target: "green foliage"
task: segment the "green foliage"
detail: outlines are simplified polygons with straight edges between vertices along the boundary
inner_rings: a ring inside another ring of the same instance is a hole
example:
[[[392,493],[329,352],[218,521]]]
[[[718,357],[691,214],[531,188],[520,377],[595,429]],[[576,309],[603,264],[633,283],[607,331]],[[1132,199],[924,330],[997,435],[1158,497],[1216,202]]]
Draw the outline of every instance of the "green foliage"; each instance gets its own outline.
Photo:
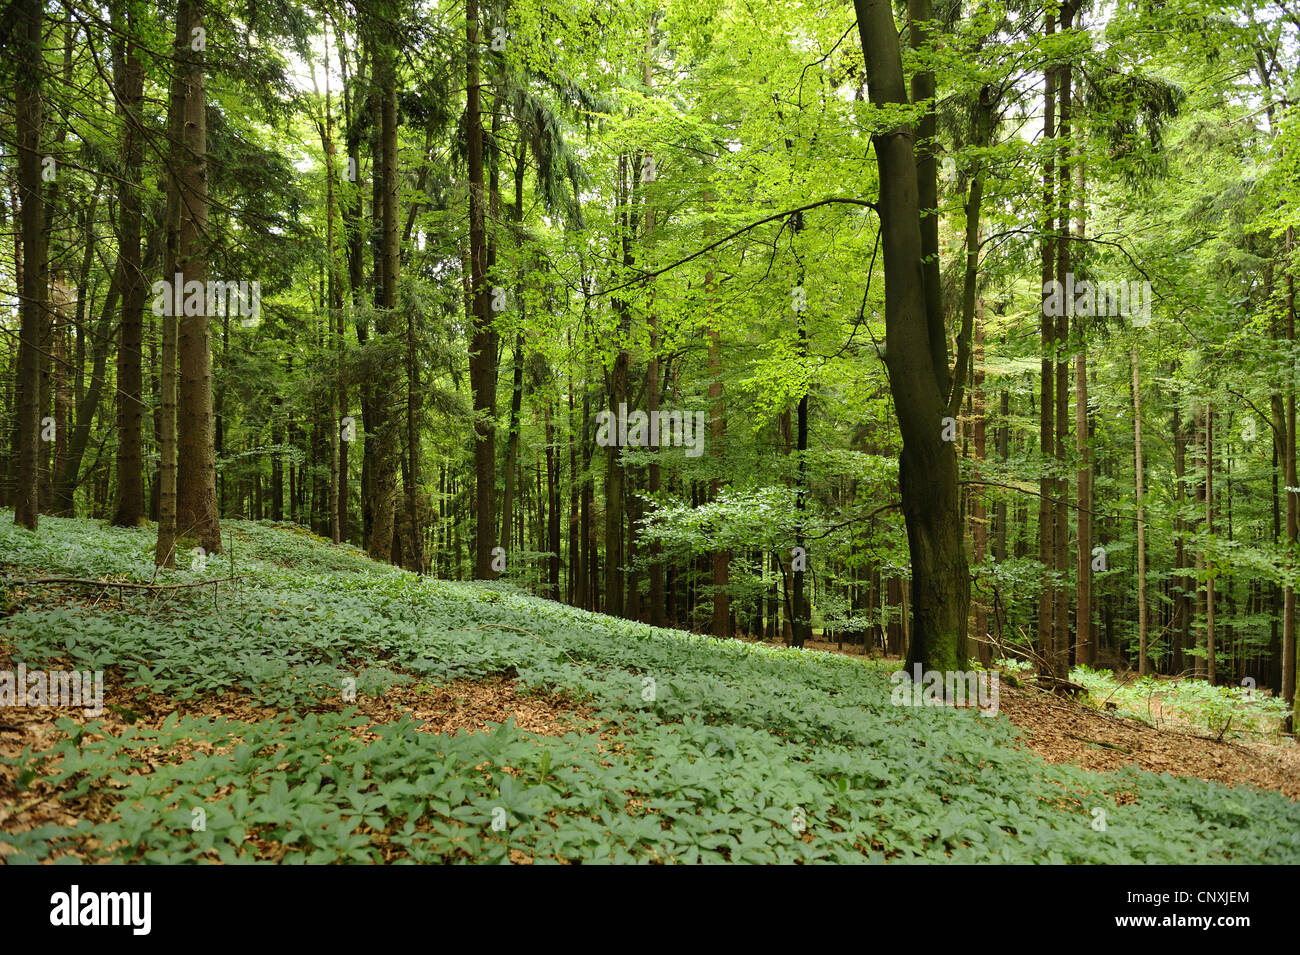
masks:
[[[540,861],[635,862],[981,861],[1083,863],[1300,862],[1300,808],[1278,794],[1132,771],[1106,776],[1044,763],[1022,748],[1010,723],[963,709],[892,707],[888,665],[828,654],[722,641],[615,620],[499,588],[422,579],[285,529],[231,521],[234,571],[249,575],[215,602],[202,589],[165,599],[126,592],[127,607],[65,606],[55,591],[28,587],[2,634],[26,665],[104,667],[109,691],[165,693],[180,701],[231,690],[282,712],[262,722],[177,714],[112,730],[102,721],[59,720],[53,746],[0,764],[24,796],[38,777],[63,786],[71,805],[90,795],[111,805],[106,817],[0,836],[13,847],[9,861],[41,861],[75,844],[99,859],[160,862],[248,862],[509,861],[512,851]],[[362,697],[407,679],[430,684],[511,670],[524,687],[585,700],[592,716],[561,736],[536,736],[508,723],[457,737],[424,732],[408,717],[358,733],[365,719],[336,701],[340,679],[354,677]],[[108,573],[147,580],[139,561],[150,532],[109,529],[85,520],[45,520],[33,536],[0,515],[0,552],[21,578]],[[1091,829],[1093,806],[1107,809],[1107,831]]]
[[[1147,676],[1128,682],[1119,680],[1112,673],[1079,665],[1072,669],[1070,677],[1087,688],[1093,705],[1113,704],[1118,712],[1144,720],[1158,726],[1171,722],[1182,722],[1219,737],[1231,738],[1254,737],[1279,739],[1289,708],[1284,700],[1262,693],[1253,687],[1214,686],[1203,680],[1191,679],[1168,680]]]

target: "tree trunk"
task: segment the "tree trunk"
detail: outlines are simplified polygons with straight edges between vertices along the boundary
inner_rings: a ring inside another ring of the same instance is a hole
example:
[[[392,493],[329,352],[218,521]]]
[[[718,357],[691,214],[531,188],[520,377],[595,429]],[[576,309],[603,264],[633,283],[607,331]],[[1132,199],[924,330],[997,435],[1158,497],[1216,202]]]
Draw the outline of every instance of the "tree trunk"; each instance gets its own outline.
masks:
[[[221,536],[217,510],[211,360],[206,302],[193,313],[187,293],[184,314],[177,317],[179,370],[177,440],[177,526],[181,536],[195,535],[205,553],[221,551]],[[173,153],[173,167],[179,198],[179,239],[177,271],[171,276],[182,275],[188,291],[191,282],[206,283],[209,273],[207,242],[208,222],[208,173],[206,137],[206,95],[203,51],[193,48],[203,28],[203,0],[182,0],[178,15],[177,45],[180,52],[174,95],[180,96],[180,149]]]
[[[1181,675],[1185,667],[1184,650],[1190,648],[1191,609],[1186,576],[1178,572],[1188,570],[1187,564],[1184,509],[1186,502],[1186,490],[1185,486],[1187,430],[1182,421],[1179,409],[1175,404],[1172,426],[1175,487],[1175,517],[1174,524],[1175,544],[1174,577],[1172,672]],[[1171,377],[1175,366],[1171,366]]]
[[[879,205],[885,273],[886,363],[903,441],[900,459],[900,488],[912,566],[912,636],[907,662],[935,670],[963,670],[966,653],[966,631],[970,583],[961,530],[955,447],[942,439],[949,379],[946,337],[935,342],[932,327],[942,328],[942,315],[929,314],[921,263],[924,255],[913,132],[904,126],[872,136],[881,182]],[[872,104],[881,107],[907,103],[898,33],[888,0],[854,0]]]
[[[1208,681],[1213,685],[1216,681],[1215,584],[1216,567],[1214,562],[1207,557],[1206,564],[1206,668]],[[1214,412],[1212,404],[1207,403],[1205,410],[1205,510],[1206,532],[1212,540],[1214,532],[1214,498],[1213,475],[1214,447]]]
[[[1043,177],[1043,228],[1041,256],[1044,299],[1041,320],[1040,412],[1039,455],[1042,472],[1039,483],[1039,560],[1043,568],[1043,577],[1038,606],[1039,656],[1049,675],[1063,675],[1055,673],[1056,658],[1054,644],[1055,587],[1052,574],[1055,564],[1055,516],[1051,501],[1056,482],[1050,472],[1053,455],[1055,399],[1054,394],[1053,359],[1056,349],[1056,333],[1054,321],[1047,304],[1049,287],[1056,277],[1054,229],[1055,225],[1054,147],[1045,158]],[[1050,65],[1044,72],[1044,141],[1055,139],[1056,68]],[[1045,32],[1050,38],[1055,32],[1055,17],[1049,13],[1046,17]]]
[[[516,335],[512,356],[513,378],[504,484],[501,502],[502,524],[499,545],[508,552],[511,547],[513,508],[515,503],[515,470],[517,465],[520,436],[520,419],[524,381],[524,357],[523,353],[524,337],[522,331]]]
[[[18,193],[21,203],[21,235],[23,252],[22,287],[18,373],[18,465],[15,492],[15,523],[34,531],[37,527],[39,511],[39,463],[41,451],[41,414],[40,395],[41,369],[40,342],[47,304],[45,214],[42,180],[41,134],[43,122],[42,78],[44,74],[42,24],[44,5],[40,0],[22,0],[15,6],[16,22],[13,29],[19,56],[16,65],[15,117],[18,146]]]
[[[560,595],[559,586],[560,553],[561,545],[560,516],[553,428],[551,399],[548,395],[545,407],[545,430],[546,440],[545,461],[546,473],[547,529],[548,551],[547,564],[548,570],[546,595],[553,600],[559,600]]]
[[[725,436],[725,407],[722,396],[720,331],[712,322],[707,331],[709,342],[709,366],[710,378],[709,395],[711,402],[710,441],[713,455],[719,455]],[[710,633],[719,638],[732,636],[729,625],[730,613],[728,592],[730,552],[722,549],[713,551],[711,560],[713,596],[713,609]],[[797,645],[801,645],[807,630],[806,622],[802,621],[802,604],[797,604],[794,611],[796,617],[794,637]],[[712,299],[715,287],[714,277],[711,269],[705,279],[706,297]],[[715,477],[710,484],[710,500],[715,500],[721,488],[721,482]],[[807,442],[806,405],[801,423],[803,440]],[[795,601],[801,600],[802,595],[796,590]],[[798,580],[802,584],[802,574]]]
[[[604,612],[614,616],[624,616],[624,571],[625,559],[623,535],[625,474],[620,460],[621,450],[616,442],[611,442],[606,450],[605,499],[605,592]],[[610,376],[609,397],[610,413],[617,422],[620,403],[625,405],[628,392],[628,376],[629,354],[625,349],[620,349]]]
[[[1286,523],[1288,566],[1294,561],[1300,530],[1300,502],[1294,489],[1300,485],[1297,475],[1296,419],[1296,400],[1294,382],[1288,378],[1284,436],[1286,480]],[[1293,705],[1293,718],[1297,705],[1297,671],[1298,667],[1295,612],[1295,588],[1289,583],[1284,590],[1282,656],[1282,688],[1284,700]],[[1294,279],[1291,254],[1294,243],[1294,228],[1288,228],[1286,235],[1287,264],[1286,323],[1288,341],[1294,343],[1296,335]]]
[[[1144,505],[1144,474],[1141,417],[1140,372],[1140,356],[1138,342],[1135,337],[1131,352],[1135,455],[1135,494],[1136,512],[1138,621],[1139,655],[1138,667],[1140,677],[1149,673],[1148,648],[1148,627],[1146,577],[1146,551]]]
[[[1055,594],[1053,647],[1055,656],[1054,669],[1058,676],[1068,676],[1070,660],[1069,594],[1067,585],[1069,562],[1068,496],[1069,392],[1070,362],[1067,346],[1070,329],[1069,309],[1062,309],[1055,322],[1056,357],[1054,426],[1057,475],[1054,508],[1054,567],[1062,581]],[[1059,86],[1057,96],[1059,114],[1058,139],[1058,194],[1056,198],[1058,217],[1056,248],[1057,280],[1065,287],[1069,281],[1072,265],[1070,234],[1071,230],[1071,208],[1070,195],[1072,186],[1070,156],[1072,70],[1067,58],[1058,69]],[[1074,3],[1064,2],[1060,12],[1060,29],[1065,32],[1073,27]]]
[[[75,421],[65,453],[61,457],[55,483],[55,495],[56,512],[64,516],[75,516],[74,495],[80,479],[81,465],[101,399],[112,330],[112,315],[117,303],[122,270],[121,266],[114,268],[114,273],[92,343],[92,371],[91,382],[77,405]]]
[[[143,473],[143,387],[142,364],[143,318],[146,296],[140,249],[142,225],[141,200],[143,154],[142,125],[143,69],[134,39],[135,19],[128,4],[118,2],[111,7],[117,38],[114,43],[114,74],[118,87],[118,111],[122,121],[122,180],[119,192],[119,254],[122,265],[122,312],[120,341],[117,359],[117,499],[112,524],[122,527],[138,526],[145,521]]]
[[[479,13],[477,0],[467,0],[467,141],[469,192],[469,226],[472,310],[471,318],[470,374],[475,424],[476,521],[474,575],[475,579],[493,579],[497,575],[492,566],[495,540],[495,443],[497,342],[491,315],[491,291],[487,286],[487,249],[485,223],[484,137],[481,112]]]
[[[389,340],[396,332],[400,259],[398,212],[399,172],[397,162],[397,100],[395,55],[389,46],[379,45],[376,54],[376,78],[380,85],[380,169],[377,173],[380,185],[380,242],[378,267],[379,289],[377,328]],[[375,431],[372,480],[373,512],[367,550],[372,558],[386,562],[392,560],[396,518],[396,497],[400,452],[400,420],[393,407],[397,388],[396,376],[386,370],[378,378],[372,410]]]
[[[649,348],[645,381],[647,400],[647,411],[651,420],[660,409],[659,364],[660,332],[658,315],[653,304],[653,289],[650,289],[648,306]],[[649,607],[648,622],[653,626],[665,626],[667,622],[665,617],[666,607],[664,571],[661,541],[657,539],[651,541],[648,566],[649,582]],[[652,56],[653,52],[653,16],[647,20],[642,70],[643,85],[648,89],[653,88]],[[648,471],[647,492],[652,500],[656,498],[661,488],[662,476],[656,447]],[[652,233],[655,226],[654,209],[647,195],[645,207],[643,236]],[[647,153],[643,161],[654,162],[653,154]]]
[[[973,558],[976,568],[984,564],[988,546],[988,531],[985,493],[979,482],[983,463],[986,457],[986,399],[983,388],[984,336],[983,320],[984,304],[981,298],[977,304],[974,328],[974,345],[972,353],[972,440],[974,457],[973,482],[970,488]],[[991,650],[988,640],[988,607],[982,600],[976,602],[974,611],[976,648],[981,664],[987,668],[992,662]]]
[[[1088,408],[1087,344],[1082,323],[1076,321],[1077,353],[1075,359],[1075,417],[1077,462],[1076,467],[1076,547],[1077,551],[1076,570],[1077,581],[1074,658],[1076,664],[1094,665],[1095,661],[1095,647],[1092,624],[1092,574],[1091,570],[1092,530],[1092,495]],[[1085,235],[1084,202],[1084,170],[1081,158],[1076,158],[1075,233],[1080,240]]]

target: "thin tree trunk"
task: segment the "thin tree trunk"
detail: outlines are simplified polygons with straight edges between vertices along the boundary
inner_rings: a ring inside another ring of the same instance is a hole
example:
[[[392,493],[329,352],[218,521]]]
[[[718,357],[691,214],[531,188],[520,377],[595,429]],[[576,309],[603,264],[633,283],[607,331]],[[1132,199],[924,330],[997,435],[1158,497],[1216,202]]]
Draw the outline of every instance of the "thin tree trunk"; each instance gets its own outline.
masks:
[[[1144,506],[1144,472],[1141,424],[1140,357],[1138,343],[1135,338],[1131,352],[1135,455],[1135,491],[1136,515],[1139,660],[1139,675],[1144,676],[1149,672],[1148,649],[1148,626],[1146,580],[1146,552]]]
[[[711,406],[710,437],[713,455],[719,454],[725,437],[725,407],[722,396],[720,331],[712,322],[707,331],[709,342],[709,371],[711,380],[709,390]],[[710,632],[716,637],[731,637],[729,625],[729,598],[728,594],[730,551],[721,549],[712,553],[713,612]],[[796,617],[794,637],[797,645],[801,645],[807,632],[806,621],[802,620],[802,604],[797,604],[793,612]],[[716,286],[711,269],[705,280],[706,296],[712,298]],[[710,487],[710,500],[716,499],[722,483],[714,477]],[[806,443],[807,425],[806,406],[800,422],[802,441]],[[796,590],[795,599],[799,602],[803,595]]]
[[[1294,382],[1288,377],[1285,420],[1286,516],[1287,553],[1293,561],[1300,533],[1300,502],[1292,489],[1300,485],[1297,475],[1296,417],[1296,399]],[[1297,671],[1298,667],[1295,610],[1295,588],[1289,582],[1284,591],[1282,651],[1282,688],[1284,700],[1293,705],[1293,717],[1300,702],[1297,697]],[[1294,278],[1291,268],[1294,228],[1288,228],[1286,236],[1287,263],[1286,326],[1288,342],[1294,343],[1296,336],[1296,320]]]
[[[1076,319],[1075,393],[1076,465],[1076,576],[1077,580],[1074,657],[1076,664],[1094,665],[1095,661],[1095,647],[1092,624],[1092,494],[1088,407],[1087,342],[1082,324]],[[1081,240],[1085,236],[1084,166],[1076,148],[1075,235]]]
[[[548,395],[545,407],[545,429],[546,441],[545,460],[546,474],[547,528],[548,550],[547,564],[548,570],[546,595],[553,600],[559,600],[559,578],[561,539],[559,503],[551,399]]]
[[[974,329],[974,347],[972,353],[972,439],[974,458],[973,481],[978,482],[981,478],[981,470],[986,457],[986,398],[983,387],[984,379],[984,303],[982,298],[977,301]],[[984,490],[977,482],[970,486],[972,523],[973,562],[978,568],[984,563],[988,545],[987,515]],[[988,606],[981,600],[976,602],[974,611],[976,648],[981,664],[986,667],[992,663],[991,649],[988,640]]]
[[[1057,477],[1054,510],[1054,566],[1063,581],[1069,578],[1068,473],[1070,358],[1066,347],[1070,331],[1069,309],[1062,309],[1055,322],[1055,337],[1057,345],[1054,421],[1056,436]],[[1058,237],[1056,243],[1057,277],[1063,287],[1068,283],[1072,266],[1070,234],[1072,174],[1070,159],[1072,69],[1067,58],[1059,67],[1058,110],[1058,193],[1056,200],[1058,215]],[[1053,647],[1056,673],[1064,677],[1069,672],[1071,642],[1068,586],[1062,584],[1055,592]],[[1075,8],[1075,2],[1065,2],[1060,9],[1060,26],[1062,31],[1071,30]]]
[[[659,318],[653,302],[654,291],[652,287],[648,294],[649,351],[645,381],[648,413],[651,421],[655,420],[655,412],[660,411],[659,362],[660,335]],[[657,539],[651,541],[648,569],[649,579],[649,607],[648,622],[654,626],[665,626],[667,622],[665,617],[666,607],[664,568],[661,542]],[[642,65],[642,82],[647,89],[653,89],[654,79],[652,68],[654,15],[646,21],[645,41]],[[648,468],[647,492],[651,498],[656,500],[663,484],[657,446]],[[643,234],[649,236],[655,229],[655,213],[649,197],[646,197]],[[642,162],[654,162],[653,153],[647,153]]]
[[[1172,426],[1175,487],[1175,575],[1173,583],[1174,588],[1172,665],[1174,674],[1182,674],[1184,667],[1184,650],[1190,648],[1191,609],[1186,576],[1179,572],[1188,569],[1186,551],[1186,520],[1184,514],[1186,499],[1186,489],[1185,485],[1187,430],[1182,421],[1179,409],[1175,404]]]
[[[1047,305],[1048,287],[1056,278],[1055,243],[1053,234],[1055,225],[1055,150],[1051,149],[1044,163],[1042,199],[1044,220],[1041,252],[1044,295],[1041,319],[1041,342],[1039,455],[1042,472],[1039,483],[1039,560],[1043,569],[1042,587],[1039,595],[1037,625],[1040,657],[1050,672],[1055,670],[1054,627],[1055,589],[1052,577],[1055,561],[1055,521],[1051,498],[1056,483],[1049,470],[1053,455],[1055,401],[1054,396],[1053,357],[1056,349],[1054,320]],[[1050,65],[1044,72],[1044,141],[1055,139],[1056,67]],[[1049,37],[1055,34],[1055,16],[1049,12],[1046,16],[1045,33]]]

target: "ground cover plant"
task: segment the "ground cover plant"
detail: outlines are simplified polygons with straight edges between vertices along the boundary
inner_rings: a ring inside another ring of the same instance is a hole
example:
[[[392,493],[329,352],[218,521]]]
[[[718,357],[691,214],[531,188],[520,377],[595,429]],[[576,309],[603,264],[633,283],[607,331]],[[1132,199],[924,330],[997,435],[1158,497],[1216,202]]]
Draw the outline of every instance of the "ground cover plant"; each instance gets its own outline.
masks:
[[[100,719],[62,710],[9,746],[0,765],[1,846],[7,864],[42,861],[409,862],[445,861],[616,862],[1274,862],[1300,862],[1300,805],[1277,793],[1136,771],[1106,775],[1044,762],[1018,744],[1014,726],[969,708],[891,706],[890,666],[860,657],[718,640],[605,617],[493,585],[437,581],[371,562],[356,552],[260,522],[226,522],[228,584],[175,592],[87,590],[17,582],[61,576],[144,582],[152,578],[149,532],[72,519],[44,521],[36,536],[0,520],[5,612],[0,637],[9,659],[34,667],[107,670],[109,708]],[[507,720],[474,733],[430,733],[407,713],[377,724],[362,712],[364,700],[403,688],[420,690],[504,676],[526,693],[562,699],[570,722],[545,733],[528,733]],[[269,711],[264,720],[223,715],[221,705]],[[350,679],[359,703],[343,702]]]

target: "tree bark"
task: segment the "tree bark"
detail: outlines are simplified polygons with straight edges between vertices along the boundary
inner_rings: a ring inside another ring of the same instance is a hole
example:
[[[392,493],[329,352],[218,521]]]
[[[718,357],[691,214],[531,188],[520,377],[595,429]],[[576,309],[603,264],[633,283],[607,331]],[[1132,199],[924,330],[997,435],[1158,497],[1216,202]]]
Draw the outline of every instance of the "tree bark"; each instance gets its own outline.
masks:
[[[1300,485],[1297,475],[1296,416],[1296,399],[1294,381],[1288,378],[1284,436],[1286,480],[1286,523],[1288,567],[1293,566],[1300,532],[1300,502],[1294,489]],[[1298,706],[1297,689],[1298,650],[1296,636],[1295,587],[1289,583],[1284,589],[1283,612],[1282,666],[1282,687],[1284,700],[1293,705],[1293,725]],[[1291,253],[1294,243],[1294,228],[1287,228],[1285,248],[1288,254],[1287,261],[1286,326],[1288,342],[1294,343],[1296,335],[1296,318],[1294,276],[1291,270]]]
[[[1076,467],[1076,577],[1077,581],[1075,625],[1074,660],[1076,664],[1094,665],[1095,661],[1095,646],[1092,633],[1092,492],[1088,412],[1087,343],[1082,323],[1076,319],[1075,393]],[[1081,240],[1084,236],[1084,177],[1083,164],[1076,151],[1075,234]]]
[[[187,294],[185,314],[177,318],[178,329],[177,348],[179,363],[177,443],[177,527],[182,536],[194,535],[207,554],[221,551],[221,536],[217,509],[211,355],[206,304],[192,315]],[[178,271],[187,286],[194,281],[206,284],[209,274],[207,242],[208,222],[208,178],[206,120],[206,94],[203,51],[194,49],[195,39],[204,28],[204,0],[181,0],[178,16],[177,45],[179,53],[175,94],[181,98],[179,153],[172,153],[179,200]]]
[[[1131,352],[1135,455],[1135,492],[1136,514],[1138,621],[1139,653],[1139,676],[1145,676],[1149,672],[1148,649],[1148,625],[1146,579],[1146,551],[1144,505],[1144,474],[1141,419],[1140,372],[1140,356],[1137,338],[1133,343]]]
[[[495,579],[492,563],[495,540],[495,439],[497,343],[491,315],[491,290],[486,286],[488,265],[485,220],[484,137],[481,112],[479,13],[478,0],[467,0],[467,106],[467,140],[469,191],[471,293],[472,299],[470,358],[470,374],[473,399],[475,441],[476,513],[474,578]]]
[[[379,306],[377,327],[389,339],[396,334],[400,257],[398,210],[399,172],[397,162],[397,101],[395,56],[390,46],[378,45],[376,59],[376,78],[380,85],[380,202],[381,236],[379,254]],[[393,406],[397,388],[396,375],[386,372],[378,376],[372,411],[376,419],[372,478],[373,514],[367,550],[372,558],[386,562],[392,559],[396,519],[396,498],[400,450],[400,419]]]
[[[1216,568],[1214,562],[1207,557],[1206,564],[1206,663],[1207,679],[1212,685],[1216,683],[1215,580]],[[1212,403],[1207,403],[1205,410],[1205,508],[1206,532],[1212,540],[1214,533],[1214,496],[1213,473],[1214,451],[1214,411]]]
[[[885,273],[886,363],[903,441],[900,459],[900,488],[912,567],[912,636],[907,662],[936,670],[963,670],[966,654],[966,632],[970,581],[962,537],[955,448],[942,437],[949,378],[946,339],[933,341],[935,317],[927,311],[917,164],[911,130],[904,126],[873,135],[881,182],[879,204]],[[872,104],[890,106],[907,103],[898,33],[888,0],[854,0]]]
[[[986,398],[983,387],[984,379],[984,304],[981,298],[977,303],[974,330],[974,344],[972,352],[972,439],[974,459],[973,480],[978,482],[981,477],[981,470],[986,457]],[[973,560],[977,568],[984,563],[988,547],[987,509],[984,489],[977,483],[970,487]],[[988,667],[992,663],[991,650],[988,640],[988,607],[983,601],[976,601],[974,613],[977,651],[982,666]]]
[[[1057,474],[1054,509],[1054,566],[1062,582],[1055,592],[1053,648],[1055,674],[1064,677],[1068,675],[1070,650],[1069,594],[1067,585],[1069,566],[1068,487],[1069,401],[1070,360],[1067,347],[1070,329],[1069,309],[1062,309],[1055,322],[1056,359],[1054,400],[1055,449]],[[1064,287],[1067,283],[1072,269],[1071,243],[1068,238],[1071,230],[1071,211],[1070,194],[1072,185],[1070,157],[1071,115],[1071,62],[1067,59],[1059,66],[1057,99],[1059,112],[1058,139],[1058,193],[1056,200],[1058,221],[1056,247],[1057,278]],[[1062,31],[1071,30],[1075,4],[1067,0],[1060,9],[1060,27]]]
[[[44,6],[39,0],[22,0],[14,7],[17,21],[14,27],[18,58],[16,65],[15,117],[18,146],[18,194],[21,202],[20,225],[23,252],[22,289],[18,367],[18,462],[15,492],[15,523],[33,531],[37,529],[39,510],[39,465],[41,450],[41,336],[46,317],[47,296],[45,214],[42,180],[41,132],[44,121],[42,80],[44,75],[42,22]]]
[[[1055,224],[1054,145],[1045,158],[1043,177],[1043,196],[1042,275],[1044,294],[1041,321],[1041,339],[1039,455],[1042,472],[1039,483],[1038,521],[1039,525],[1039,560],[1043,568],[1042,588],[1039,597],[1037,626],[1040,658],[1050,675],[1062,676],[1055,672],[1054,626],[1055,588],[1053,573],[1055,562],[1055,517],[1051,502],[1055,482],[1050,470],[1053,454],[1055,399],[1054,394],[1053,359],[1056,349],[1055,324],[1047,306],[1048,285],[1056,279],[1054,230]],[[1050,65],[1044,72],[1044,141],[1055,139],[1056,69]],[[1050,38],[1055,32],[1055,17],[1049,13],[1046,18],[1045,32]]]
[[[118,111],[122,121],[122,160],[123,176],[119,194],[119,254],[122,264],[122,319],[117,363],[117,498],[112,523],[118,526],[137,526],[145,521],[143,471],[143,382],[142,359],[143,323],[146,289],[140,250],[142,225],[141,198],[143,160],[142,113],[144,72],[135,41],[135,19],[128,4],[119,2],[112,6],[114,28],[118,36],[114,44],[114,75],[118,88]]]

